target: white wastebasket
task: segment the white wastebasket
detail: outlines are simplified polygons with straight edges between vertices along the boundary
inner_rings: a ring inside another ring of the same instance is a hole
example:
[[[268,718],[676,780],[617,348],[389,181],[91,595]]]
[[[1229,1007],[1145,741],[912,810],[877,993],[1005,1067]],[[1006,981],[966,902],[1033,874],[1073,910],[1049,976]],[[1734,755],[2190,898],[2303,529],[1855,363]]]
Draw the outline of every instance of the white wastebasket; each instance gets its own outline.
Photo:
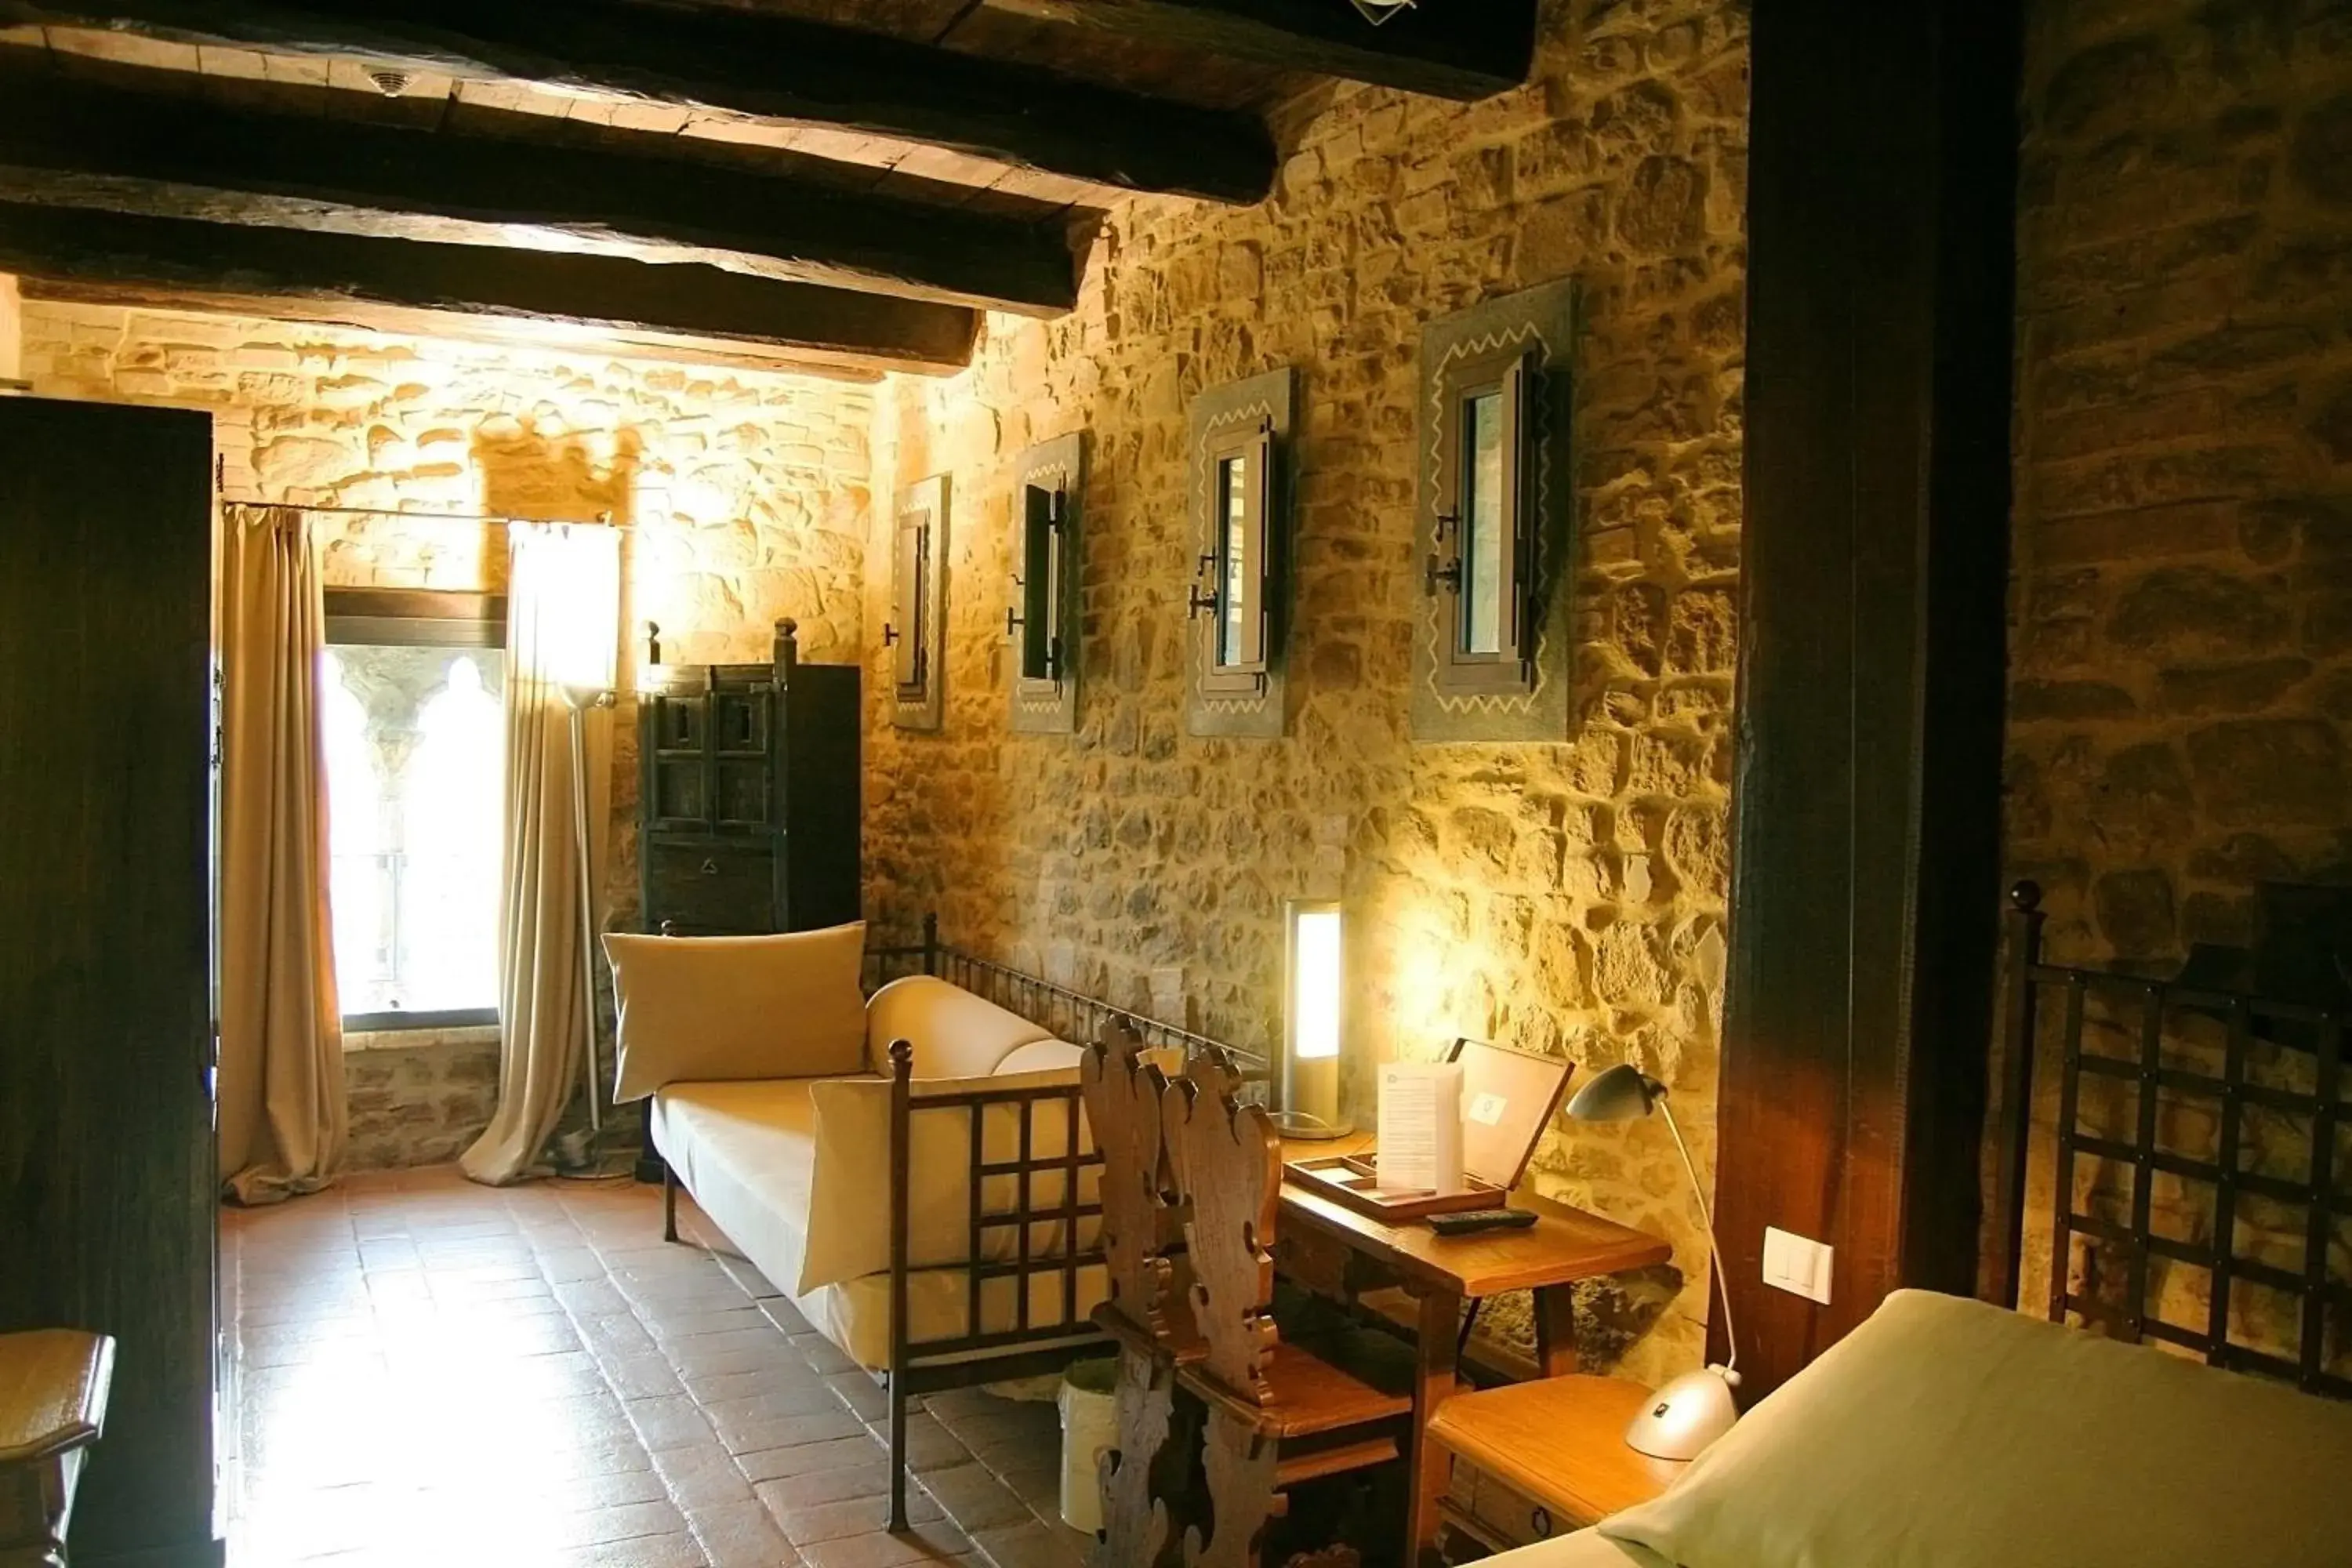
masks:
[[[1091,1534],[1100,1529],[1103,1516],[1098,1469],[1101,1457],[1117,1445],[1116,1394],[1118,1363],[1106,1359],[1072,1363],[1066,1369],[1057,1394],[1063,1436],[1059,1504],[1062,1519],[1068,1527]]]

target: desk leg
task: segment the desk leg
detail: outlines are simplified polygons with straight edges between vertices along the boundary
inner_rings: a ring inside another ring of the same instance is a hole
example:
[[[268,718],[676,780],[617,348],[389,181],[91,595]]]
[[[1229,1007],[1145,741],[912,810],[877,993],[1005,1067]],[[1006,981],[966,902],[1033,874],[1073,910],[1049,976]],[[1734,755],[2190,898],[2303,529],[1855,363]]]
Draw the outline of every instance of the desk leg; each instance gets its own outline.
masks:
[[[1548,1378],[1574,1374],[1580,1368],[1575,1336],[1572,1287],[1563,1284],[1537,1288],[1533,1292],[1537,1354],[1542,1375]]]
[[[1447,1455],[1428,1438],[1428,1426],[1437,1406],[1456,1391],[1456,1343],[1463,1299],[1456,1291],[1433,1291],[1418,1299],[1417,1340],[1418,1363],[1412,1418],[1411,1461],[1413,1482],[1408,1514],[1408,1568],[1416,1568],[1433,1560],[1440,1521],[1440,1502],[1448,1487]]]

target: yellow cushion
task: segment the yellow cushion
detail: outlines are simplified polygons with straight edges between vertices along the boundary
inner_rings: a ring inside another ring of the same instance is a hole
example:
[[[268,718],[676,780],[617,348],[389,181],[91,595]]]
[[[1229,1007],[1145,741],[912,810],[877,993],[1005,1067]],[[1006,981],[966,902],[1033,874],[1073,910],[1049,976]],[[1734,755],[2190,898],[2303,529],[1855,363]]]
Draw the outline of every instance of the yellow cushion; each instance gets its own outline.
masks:
[[[1018,1047],[1051,1038],[1053,1032],[939,977],[912,974],[877,989],[868,1005],[866,1033],[872,1070],[889,1072],[888,1047],[895,1038],[908,1038],[914,1047],[913,1076],[919,1080],[982,1077],[994,1072],[1005,1057]]]
[[[1853,1333],[1761,1403],[1665,1493],[1598,1525],[1603,1536],[1646,1546],[1685,1568],[2342,1568],[2352,1562],[2352,1510],[2344,1507],[2344,1470],[2352,1452],[2352,1406],[1959,1298],[1900,1290]]]
[[[800,1271],[805,1241],[814,1155],[814,1113],[809,1100],[814,1079],[669,1084],[653,1096],[647,1116],[656,1146],[703,1211],[770,1279],[787,1290]]]
[[[865,1070],[866,1014],[860,985],[865,927],[856,923],[814,931],[749,937],[676,938],[612,933],[603,939],[614,975],[618,1017],[615,1103],[638,1100],[672,1082],[800,1078]]]

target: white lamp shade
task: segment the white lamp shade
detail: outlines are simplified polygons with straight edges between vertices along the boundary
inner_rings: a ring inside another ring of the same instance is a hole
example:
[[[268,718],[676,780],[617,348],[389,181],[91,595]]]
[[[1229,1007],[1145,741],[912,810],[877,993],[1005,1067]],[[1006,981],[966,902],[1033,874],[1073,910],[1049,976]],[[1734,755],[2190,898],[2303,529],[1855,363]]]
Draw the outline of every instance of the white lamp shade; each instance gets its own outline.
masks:
[[[517,529],[513,545],[515,575],[530,579],[540,618],[529,645],[534,651],[532,677],[575,694],[610,692],[615,682],[621,581],[619,532],[607,526],[542,525]]]
[[[1286,905],[1286,953],[1285,1029],[1280,1123],[1286,1135],[1315,1139],[1336,1137],[1349,1131],[1339,1119],[1339,1059],[1344,1033],[1345,955],[1343,917],[1338,902],[1298,900]]]
[[[1290,1054],[1300,1061],[1336,1058],[1339,1053],[1342,972],[1341,913],[1336,906],[1295,906],[1292,912],[1292,1000]]]

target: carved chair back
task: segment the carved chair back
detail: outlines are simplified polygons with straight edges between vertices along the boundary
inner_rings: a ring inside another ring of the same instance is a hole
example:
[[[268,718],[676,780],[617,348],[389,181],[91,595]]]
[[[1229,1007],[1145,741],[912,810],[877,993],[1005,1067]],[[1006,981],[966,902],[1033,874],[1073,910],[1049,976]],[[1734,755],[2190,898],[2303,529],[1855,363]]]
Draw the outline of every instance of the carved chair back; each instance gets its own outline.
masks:
[[[1166,1251],[1180,1237],[1161,1122],[1162,1100],[1168,1080],[1160,1067],[1148,1059],[1139,1035],[1122,1018],[1085,1051],[1080,1066],[1081,1092],[1103,1162],[1101,1177],[1102,1236],[1112,1307],[1136,1326],[1163,1339],[1170,1331],[1172,1270]]]
[[[1278,1338],[1271,1310],[1275,1278],[1272,1250],[1280,1187],[1280,1143],[1273,1122],[1264,1109],[1237,1101],[1239,1079],[1228,1064],[1203,1054],[1165,1092],[1162,1113],[1179,1188],[1192,1210],[1184,1226],[1192,1277],[1189,1297],[1205,1349],[1202,1370],[1234,1394],[1260,1405],[1271,1401],[1264,1369]]]

